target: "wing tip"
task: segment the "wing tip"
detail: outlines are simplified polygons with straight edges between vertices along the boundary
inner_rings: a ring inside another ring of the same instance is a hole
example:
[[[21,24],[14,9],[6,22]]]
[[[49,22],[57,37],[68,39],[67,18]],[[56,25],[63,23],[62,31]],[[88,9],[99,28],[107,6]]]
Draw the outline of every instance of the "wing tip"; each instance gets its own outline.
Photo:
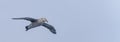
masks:
[[[15,20],[18,19],[20,18],[18,18],[11,18]]]
[[[56,34],[58,33],[54,33],[52,34]]]
[[[17,19],[15,18],[10,18],[13,19]]]
[[[58,34],[56,32],[52,32],[54,34]]]

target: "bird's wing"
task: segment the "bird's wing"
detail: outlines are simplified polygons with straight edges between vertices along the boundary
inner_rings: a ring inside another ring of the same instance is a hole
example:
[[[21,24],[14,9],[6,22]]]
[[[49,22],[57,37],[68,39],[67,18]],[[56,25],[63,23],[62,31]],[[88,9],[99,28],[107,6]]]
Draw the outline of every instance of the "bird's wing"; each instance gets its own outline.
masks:
[[[33,22],[37,21],[38,20],[33,18],[27,17],[24,17],[20,18],[11,18],[17,20],[21,19]]]
[[[46,27],[48,29],[54,34],[56,34],[56,31],[54,27],[53,26],[46,23],[43,23],[42,26]]]

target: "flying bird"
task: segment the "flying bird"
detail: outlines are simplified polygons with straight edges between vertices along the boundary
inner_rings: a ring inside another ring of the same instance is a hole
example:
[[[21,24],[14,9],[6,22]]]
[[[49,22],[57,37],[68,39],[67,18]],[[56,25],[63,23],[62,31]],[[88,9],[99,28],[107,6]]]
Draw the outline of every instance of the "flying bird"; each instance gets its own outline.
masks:
[[[23,17],[19,18],[13,18],[11,19],[18,20],[26,20],[31,22],[32,23],[27,26],[25,26],[27,32],[30,28],[31,29],[39,26],[43,26],[50,30],[53,34],[56,34],[56,30],[55,29],[52,25],[48,24],[48,22],[46,18],[35,19],[30,17]]]

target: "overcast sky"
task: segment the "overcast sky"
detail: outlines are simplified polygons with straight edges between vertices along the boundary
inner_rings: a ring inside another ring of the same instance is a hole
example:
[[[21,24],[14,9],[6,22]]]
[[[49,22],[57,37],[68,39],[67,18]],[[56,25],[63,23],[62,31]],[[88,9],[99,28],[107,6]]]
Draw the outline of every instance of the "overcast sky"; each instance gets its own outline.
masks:
[[[1,19],[0,26],[0,42],[120,42],[120,0],[0,0],[0,21]],[[30,24],[30,22],[22,20],[13,20],[10,18],[14,18],[18,17],[28,17],[39,18],[44,17],[48,19],[48,24],[50,24],[54,26],[57,32],[57,34],[56,35],[51,33],[49,30],[41,26],[39,27],[37,27],[26,32],[24,27]]]

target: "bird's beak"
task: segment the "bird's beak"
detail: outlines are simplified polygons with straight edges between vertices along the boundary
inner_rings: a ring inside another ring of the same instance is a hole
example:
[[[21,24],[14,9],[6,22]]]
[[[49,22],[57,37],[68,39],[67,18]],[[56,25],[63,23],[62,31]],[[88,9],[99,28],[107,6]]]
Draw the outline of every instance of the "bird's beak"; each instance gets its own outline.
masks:
[[[46,22],[48,23],[47,19]]]

